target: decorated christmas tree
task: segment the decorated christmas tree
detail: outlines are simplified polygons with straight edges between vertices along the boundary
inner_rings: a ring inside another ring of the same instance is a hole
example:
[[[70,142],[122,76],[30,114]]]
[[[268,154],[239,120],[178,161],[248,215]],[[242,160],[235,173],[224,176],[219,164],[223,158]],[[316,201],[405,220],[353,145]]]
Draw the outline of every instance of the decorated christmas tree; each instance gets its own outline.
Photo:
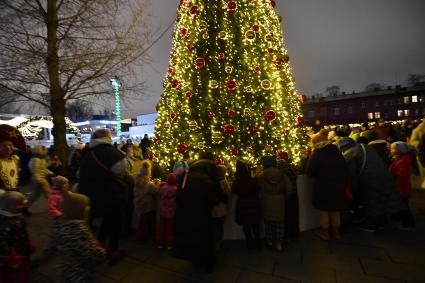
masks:
[[[284,159],[290,158],[298,164],[305,148],[305,132],[301,110],[301,105],[305,98],[296,91],[289,63],[289,57],[284,47],[280,18],[274,10],[275,2],[271,0],[181,0],[177,11],[177,22],[173,37],[173,43],[168,71],[163,85],[164,91],[157,106],[158,116],[156,123],[153,152],[155,160],[166,166],[186,155],[195,160],[201,151],[212,151],[217,158],[216,162],[233,166],[238,158],[255,165],[263,155],[276,155]]]

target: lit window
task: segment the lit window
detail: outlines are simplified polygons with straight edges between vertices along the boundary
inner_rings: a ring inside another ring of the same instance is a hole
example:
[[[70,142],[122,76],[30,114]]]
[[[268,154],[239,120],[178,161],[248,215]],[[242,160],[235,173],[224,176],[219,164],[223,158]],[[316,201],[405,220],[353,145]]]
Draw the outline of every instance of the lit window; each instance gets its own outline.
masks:
[[[340,115],[340,108],[339,107],[335,107],[334,110],[334,115],[336,116]]]
[[[410,101],[409,97],[405,97],[403,98],[404,104],[408,104]]]
[[[348,114],[352,114],[353,113],[353,109],[352,106],[348,106],[347,108],[347,112]]]
[[[412,103],[417,103],[418,101],[418,97],[416,96],[412,96]]]
[[[402,117],[403,115],[403,110],[397,110],[397,117]]]
[[[368,119],[374,119],[374,115],[371,111],[369,114],[368,112]]]
[[[410,114],[410,110],[406,109],[404,111],[404,116],[409,116]]]
[[[380,118],[381,118],[380,112],[375,112],[375,118],[379,119]]]

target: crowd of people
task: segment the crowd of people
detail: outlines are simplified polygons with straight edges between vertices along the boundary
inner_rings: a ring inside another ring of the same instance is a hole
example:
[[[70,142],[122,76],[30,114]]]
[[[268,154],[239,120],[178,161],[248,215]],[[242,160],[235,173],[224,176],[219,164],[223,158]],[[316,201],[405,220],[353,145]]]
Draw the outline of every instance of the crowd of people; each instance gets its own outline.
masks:
[[[278,159],[274,156],[264,156],[256,167],[239,160],[236,164],[236,170],[230,175],[225,165],[215,163],[215,158],[211,152],[203,152],[197,160],[182,160],[175,163],[165,172],[149,159],[150,139],[146,136],[139,143],[129,140],[120,144],[113,144],[111,132],[106,128],[94,131],[89,144],[74,149],[65,173],[56,156],[43,146],[26,147],[23,138],[15,128],[0,124],[0,282],[30,282],[29,257],[35,249],[30,240],[22,214],[30,217],[30,205],[43,194],[47,199],[48,213],[53,222],[49,243],[43,250],[43,259],[48,260],[54,256],[59,258],[56,269],[59,282],[90,282],[93,274],[90,269],[104,260],[113,265],[127,254],[119,248],[122,237],[133,232],[137,241],[144,243],[152,242],[160,249],[169,249],[174,257],[190,261],[197,267],[212,271],[216,263],[216,256],[222,245],[225,219],[229,214],[228,203],[232,193],[236,198],[235,223],[242,226],[248,249],[259,250],[265,247],[283,252],[285,245],[299,236],[299,207],[297,193],[297,174],[305,173],[313,180],[312,203],[319,212],[320,227],[315,233],[324,241],[342,239],[341,227],[355,225],[367,233],[394,226],[408,231],[415,227],[415,220],[408,205],[412,189],[410,178],[412,168],[425,180],[425,171],[421,157],[422,141],[425,137],[425,122],[416,125],[410,121],[397,128],[379,120],[375,127],[334,127],[312,128],[304,173],[288,159]],[[32,193],[26,196],[19,192],[22,184],[31,183]],[[15,153],[15,148],[20,149],[20,159]],[[138,224],[133,229],[135,218]]]

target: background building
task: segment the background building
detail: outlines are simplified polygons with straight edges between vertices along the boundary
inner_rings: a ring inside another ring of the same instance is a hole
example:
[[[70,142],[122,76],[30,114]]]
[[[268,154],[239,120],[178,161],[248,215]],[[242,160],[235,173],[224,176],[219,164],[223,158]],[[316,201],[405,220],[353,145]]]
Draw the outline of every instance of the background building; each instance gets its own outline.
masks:
[[[408,118],[422,118],[425,113],[425,84],[421,83],[412,87],[403,87],[399,85],[395,87],[388,86],[386,89],[350,94],[342,93],[336,96],[318,97],[307,98],[303,106],[304,120],[307,125],[313,125],[317,119],[323,124],[336,124],[362,122],[372,121],[381,118],[387,120],[398,120]]]

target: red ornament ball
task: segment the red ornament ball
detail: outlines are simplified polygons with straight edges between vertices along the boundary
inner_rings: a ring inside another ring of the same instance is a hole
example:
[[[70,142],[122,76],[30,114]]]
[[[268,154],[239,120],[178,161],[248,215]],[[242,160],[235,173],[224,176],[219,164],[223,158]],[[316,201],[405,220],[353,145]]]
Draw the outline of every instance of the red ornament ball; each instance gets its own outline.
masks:
[[[217,56],[218,60],[223,61],[225,58],[225,53],[224,52],[220,52],[220,54],[219,52]]]
[[[237,3],[234,1],[230,1],[229,3],[228,1],[227,10],[228,12],[232,13],[236,12],[237,8]]]
[[[210,111],[209,113],[208,111],[208,117],[210,120],[214,118],[215,118],[216,114],[214,112]]]
[[[251,132],[254,133],[258,133],[260,130],[258,126],[254,126],[251,128]]]
[[[231,135],[235,133],[235,126],[233,124],[229,123],[230,124],[226,124],[224,127],[224,134],[229,135]]]
[[[187,28],[183,27],[182,29],[181,27],[180,33],[181,31],[181,35],[183,38],[187,38],[189,35],[189,30]]]
[[[289,130],[284,130],[283,133],[284,136],[288,136],[290,132]]]
[[[193,16],[199,16],[200,13],[199,8],[198,6],[192,6],[190,10],[190,14]]]
[[[203,69],[205,67],[206,63],[204,58],[200,57],[198,57],[195,61],[196,68],[199,69]]]
[[[159,144],[160,143],[162,139],[160,135],[156,135],[154,138],[154,142],[157,144]]]
[[[274,52],[273,48],[269,47],[268,49],[267,47],[267,53],[272,54]]]
[[[276,114],[273,110],[269,110],[264,113],[264,117],[267,122],[271,122],[275,120],[276,118]]]
[[[173,68],[169,68],[168,71],[168,72],[169,75],[173,75],[174,73],[174,69]]]
[[[221,156],[217,156],[215,160],[216,165],[223,165],[224,164],[224,160]]]
[[[277,158],[282,159],[287,161],[288,159],[289,161],[289,154],[287,152],[280,150],[276,152],[276,154]]]
[[[238,154],[238,150],[235,148],[230,149],[230,152],[229,152],[231,156],[237,156]]]
[[[303,117],[301,116],[300,116],[296,118],[296,124],[299,126],[303,125],[304,121]]]
[[[191,51],[193,50],[193,44],[191,43],[190,42],[187,46],[188,50]]]
[[[226,82],[226,85],[227,91],[232,92],[236,91],[237,86],[236,81],[232,80],[230,80]]]
[[[288,63],[290,58],[289,57],[288,55],[284,55],[283,57],[283,61],[286,63]]]
[[[306,103],[305,102],[307,99],[305,95],[300,95],[300,100],[302,103]]]
[[[181,154],[187,153],[189,149],[187,145],[185,144],[179,144],[177,147],[177,152]]]
[[[174,113],[171,113],[170,117],[172,120],[176,120],[177,116],[177,114],[173,112]]]
[[[280,58],[276,58],[273,62],[275,65],[276,66],[278,67],[282,65],[282,60]]]
[[[231,109],[229,109],[227,113],[228,117],[233,118],[236,114],[235,110]]]
[[[258,31],[259,33],[260,27],[260,26],[255,24],[251,27],[251,30],[257,33]]]
[[[254,73],[260,73],[261,71],[261,67],[258,65],[256,65],[256,67],[255,65],[253,69]]]
[[[191,3],[191,0],[180,0],[179,4],[179,8],[181,8],[183,5]]]
[[[193,93],[189,91],[185,93],[185,97],[188,99],[191,99],[193,97]]]
[[[274,8],[276,6],[276,2],[274,0],[270,0],[270,2],[269,2],[272,7]]]
[[[181,86],[180,81],[176,79],[171,82],[171,87],[175,89],[179,89]]]

